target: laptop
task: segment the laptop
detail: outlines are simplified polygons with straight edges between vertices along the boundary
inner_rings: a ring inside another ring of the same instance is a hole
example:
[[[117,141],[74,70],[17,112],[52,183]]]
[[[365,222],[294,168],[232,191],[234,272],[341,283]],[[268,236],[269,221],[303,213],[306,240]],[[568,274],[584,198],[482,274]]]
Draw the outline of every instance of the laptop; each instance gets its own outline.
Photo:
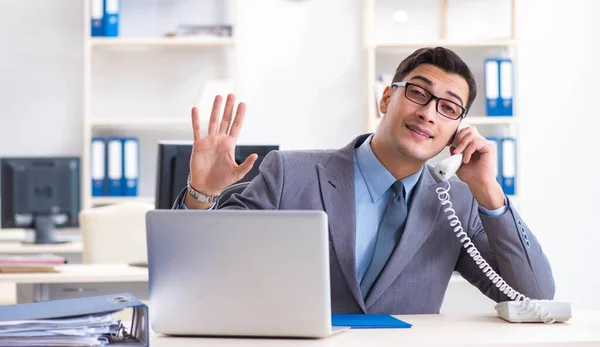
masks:
[[[349,328],[347,327],[332,327],[330,290],[328,223],[327,215],[322,211],[246,210],[150,210],[146,216],[149,278],[150,324],[155,333],[170,335],[280,337],[321,338]]]

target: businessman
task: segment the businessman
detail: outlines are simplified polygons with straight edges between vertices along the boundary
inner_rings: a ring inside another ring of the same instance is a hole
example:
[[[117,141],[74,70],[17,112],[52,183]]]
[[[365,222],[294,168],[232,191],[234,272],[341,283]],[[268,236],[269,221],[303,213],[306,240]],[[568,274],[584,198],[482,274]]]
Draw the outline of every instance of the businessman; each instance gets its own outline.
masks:
[[[550,265],[537,240],[497,182],[495,176],[495,147],[472,126],[457,132],[460,121],[464,120],[476,96],[476,84],[469,68],[460,57],[446,48],[420,48],[399,64],[391,85],[385,88],[379,106],[383,116],[375,133],[359,135],[342,149],[306,151],[275,151],[266,156],[259,168],[259,174],[242,193],[233,195],[221,208],[234,209],[324,209],[329,218],[331,295],[333,313],[423,314],[439,312],[452,272],[456,271],[486,295],[497,302],[509,300],[486,276],[461,246],[437,195],[436,188],[447,188],[448,182],[437,182],[427,161],[449,146],[451,154],[464,153],[463,164],[449,183],[452,207],[464,230],[487,262],[515,291],[534,299],[551,299],[554,295],[554,282]],[[198,109],[191,109],[194,140],[188,187],[178,196],[173,208],[210,209],[223,189],[242,178],[252,167],[257,158],[254,153],[238,166],[234,159],[234,149],[245,115],[245,104],[240,103],[234,111],[235,97],[229,94],[221,117],[222,97],[216,96],[208,126],[208,136],[201,136]],[[451,145],[456,132],[457,146]]]

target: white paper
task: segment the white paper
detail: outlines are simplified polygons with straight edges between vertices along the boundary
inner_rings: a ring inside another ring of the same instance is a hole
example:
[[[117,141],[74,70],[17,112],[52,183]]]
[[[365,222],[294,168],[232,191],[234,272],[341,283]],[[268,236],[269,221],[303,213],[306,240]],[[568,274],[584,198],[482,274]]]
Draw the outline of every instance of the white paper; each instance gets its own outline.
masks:
[[[112,312],[106,314],[82,316],[80,317],[16,321],[0,322],[0,346],[96,346],[108,344],[108,336],[116,336],[119,331],[120,323],[115,318]]]

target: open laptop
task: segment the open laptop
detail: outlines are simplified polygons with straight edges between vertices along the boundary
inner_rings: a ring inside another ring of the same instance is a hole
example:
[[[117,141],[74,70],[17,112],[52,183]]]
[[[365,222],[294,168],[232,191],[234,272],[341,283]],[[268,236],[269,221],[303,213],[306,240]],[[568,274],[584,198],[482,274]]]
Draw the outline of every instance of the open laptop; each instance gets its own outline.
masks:
[[[149,276],[150,316],[151,328],[158,333],[172,335],[303,337],[310,338],[324,337],[349,328],[331,326],[328,224],[327,216],[323,211],[237,210],[195,211],[177,210],[150,210],[146,216]]]

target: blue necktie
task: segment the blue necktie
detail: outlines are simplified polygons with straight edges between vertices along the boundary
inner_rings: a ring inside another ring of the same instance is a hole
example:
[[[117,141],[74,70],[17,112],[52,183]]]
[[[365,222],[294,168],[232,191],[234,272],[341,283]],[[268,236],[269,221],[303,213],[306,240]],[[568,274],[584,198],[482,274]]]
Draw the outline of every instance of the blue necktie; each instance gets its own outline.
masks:
[[[381,223],[378,230],[375,248],[372,260],[360,284],[361,291],[364,299],[365,298],[390,257],[395,247],[399,242],[404,228],[404,224],[407,216],[407,206],[404,187],[401,181],[397,180],[391,187],[395,194],[386,207]]]

